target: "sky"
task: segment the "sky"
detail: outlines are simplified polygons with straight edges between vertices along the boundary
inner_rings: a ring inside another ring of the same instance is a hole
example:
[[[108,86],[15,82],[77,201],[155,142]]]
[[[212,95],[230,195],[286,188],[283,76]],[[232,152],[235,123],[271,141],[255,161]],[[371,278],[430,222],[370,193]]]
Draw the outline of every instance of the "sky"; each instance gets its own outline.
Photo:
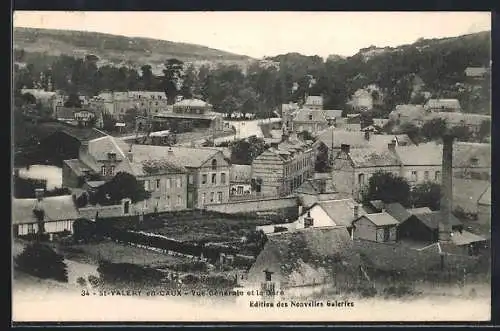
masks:
[[[354,55],[359,49],[373,45],[381,47],[402,45],[415,42],[418,38],[437,38],[457,36],[482,31],[491,30],[491,18],[489,12],[82,12],[18,11],[14,13],[13,27],[24,27],[89,31],[136,37],[143,37],[202,45],[238,54],[259,58],[292,52],[296,52],[306,55],[318,55],[324,58],[331,54],[346,56]]]

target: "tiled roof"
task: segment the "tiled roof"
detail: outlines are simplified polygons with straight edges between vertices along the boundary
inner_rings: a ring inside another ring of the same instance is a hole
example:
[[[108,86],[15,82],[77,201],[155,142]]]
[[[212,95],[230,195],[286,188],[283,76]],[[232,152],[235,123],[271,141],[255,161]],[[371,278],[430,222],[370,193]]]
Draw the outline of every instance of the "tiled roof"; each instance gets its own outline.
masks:
[[[487,74],[489,70],[487,69],[489,68],[481,67],[467,67],[465,70],[465,72],[466,76],[471,77],[481,77]]]
[[[478,204],[491,206],[491,185],[488,185],[485,191],[483,192],[478,200]]]
[[[47,130],[47,134],[42,138],[46,138],[58,132],[61,132],[78,140],[81,142],[89,141],[98,138],[103,137],[108,135],[99,130],[94,128],[88,129],[90,128],[80,128],[71,126],[58,122],[48,122],[43,124],[44,128]]]
[[[173,112],[163,111],[165,112],[160,112],[157,114],[155,114],[155,117],[174,118],[198,119],[205,119],[212,120],[216,118],[217,117],[222,116],[221,114],[214,112],[209,112],[202,114],[177,113]]]
[[[79,213],[75,206],[71,195],[65,195],[63,196],[47,197],[43,199],[42,206],[45,212],[45,221],[72,220],[79,218]],[[35,206],[37,199],[13,199],[12,204],[12,208],[13,212],[12,217],[12,223],[17,224],[36,223],[37,220],[33,213],[33,209]]]
[[[434,211],[436,212],[418,214],[416,215],[415,216],[430,229],[437,229],[439,228],[439,224],[442,218],[440,211]],[[451,215],[450,222],[451,226],[459,226],[463,224],[455,217],[455,216]]]
[[[374,148],[356,148],[349,151],[349,156],[353,162],[355,167],[362,168],[366,167],[389,166],[399,166],[400,162],[398,158],[395,153],[388,150],[385,151],[381,151]]]
[[[451,239],[452,243],[458,246],[468,245],[475,242],[482,242],[488,240],[485,238],[480,236],[464,230],[460,232],[456,231],[452,232]]]
[[[198,168],[211,158],[215,156],[217,153],[221,153],[219,150],[211,148],[202,148],[180,147],[157,146],[147,145],[133,145],[132,148],[134,159],[140,160],[161,159],[163,155],[170,162],[178,166],[183,166],[187,167]],[[170,150],[172,154],[168,154]]]
[[[111,136],[105,136],[100,138],[94,139],[88,142],[88,149],[89,153],[97,160],[108,160],[108,153],[116,153],[116,160],[122,160],[127,159],[123,149],[124,147],[126,152],[126,146],[124,145],[122,140],[116,139]]]
[[[387,203],[389,204],[385,204],[384,209],[385,207],[386,212],[396,219],[399,223],[401,223],[405,221],[413,215],[408,211],[399,203]]]
[[[396,152],[399,157],[401,161],[404,165],[441,165],[442,161],[442,145],[438,144],[434,142],[420,144],[417,146],[414,145],[410,146],[396,146]]]
[[[421,207],[419,208],[413,208],[407,209],[409,213],[410,213],[414,215],[426,213],[430,213],[433,211],[430,208],[426,207]]]
[[[322,110],[316,110],[304,108],[297,111],[293,119],[294,121],[303,122],[325,122],[326,124],[327,120],[325,114]],[[309,119],[309,116],[312,116],[312,119]]]
[[[342,117],[342,110],[323,110],[323,111],[325,114],[326,119],[338,119]]]
[[[441,118],[445,120],[448,125],[458,126],[463,124],[468,125],[480,125],[484,121],[491,121],[491,116],[485,115],[468,113],[456,112],[434,112],[426,116],[426,120],[431,120],[437,118]]]
[[[174,107],[211,107],[211,105],[204,101],[199,99],[184,99],[174,104]]]
[[[426,112],[423,106],[419,105],[397,105],[393,111],[389,114],[389,118],[396,119],[400,118],[401,117],[407,120],[419,120],[423,119],[426,114]]]
[[[317,204],[322,207],[322,208],[335,223],[340,226],[351,226],[354,219],[354,206],[359,206],[358,213],[358,217],[366,214],[365,210],[356,202],[352,199],[341,199],[339,200],[319,201]]]
[[[459,99],[429,99],[425,105],[424,108],[429,109],[451,109],[460,110],[461,108],[460,104],[458,100]]]
[[[389,214],[385,212],[380,213],[366,214],[362,216],[361,217],[361,218],[365,218],[369,220],[374,224],[377,226],[395,225],[399,224],[398,220],[397,220]],[[357,222],[357,219],[356,221],[353,222]]]
[[[305,105],[323,105],[323,97],[321,96],[308,96],[305,102]]]
[[[92,169],[90,168],[84,163],[78,159],[71,159],[67,160],[64,160],[63,163],[67,165],[72,171],[75,175],[80,176],[84,175],[87,172],[92,172]]]

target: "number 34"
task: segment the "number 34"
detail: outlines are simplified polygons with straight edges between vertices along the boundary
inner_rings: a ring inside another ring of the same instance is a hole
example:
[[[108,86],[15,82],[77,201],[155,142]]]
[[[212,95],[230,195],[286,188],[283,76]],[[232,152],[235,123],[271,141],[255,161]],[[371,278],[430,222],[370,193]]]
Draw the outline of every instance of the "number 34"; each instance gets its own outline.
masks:
[[[81,296],[89,296],[90,295],[88,290],[84,289],[83,289],[81,293]]]

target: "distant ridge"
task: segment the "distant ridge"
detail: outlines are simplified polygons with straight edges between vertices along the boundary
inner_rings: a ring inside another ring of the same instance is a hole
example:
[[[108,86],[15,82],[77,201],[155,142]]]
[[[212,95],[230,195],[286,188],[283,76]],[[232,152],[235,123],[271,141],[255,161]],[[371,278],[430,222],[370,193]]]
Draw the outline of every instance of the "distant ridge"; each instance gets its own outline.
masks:
[[[29,53],[43,53],[56,56],[61,54],[77,56],[83,56],[89,54],[93,54],[104,60],[114,63],[128,62],[138,64],[161,64],[168,58],[177,58],[183,61],[205,61],[232,62],[236,64],[240,62],[246,62],[253,59],[248,56],[236,54],[200,45],[176,42],[139,37],[129,37],[102,33],[82,31],[47,29],[15,27],[13,31],[13,41],[15,49],[23,49]]]

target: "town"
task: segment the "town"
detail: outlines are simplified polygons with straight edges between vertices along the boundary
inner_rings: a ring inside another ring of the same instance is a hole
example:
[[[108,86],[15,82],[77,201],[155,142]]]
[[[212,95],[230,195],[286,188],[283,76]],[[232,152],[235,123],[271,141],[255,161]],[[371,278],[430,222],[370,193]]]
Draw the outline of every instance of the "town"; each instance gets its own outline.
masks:
[[[14,70],[14,196],[12,202],[13,250],[16,272],[68,284],[99,293],[119,293],[125,284],[130,293],[154,291],[155,285],[173,293],[255,289],[262,293],[295,293],[302,297],[319,287],[326,293],[355,293],[362,296],[399,296],[429,293],[454,285],[473,293],[475,284],[489,283],[491,208],[490,74],[489,49],[475,58],[451,41],[445,45],[419,42],[400,52],[375,48],[362,49],[354,58],[324,60],[292,54],[248,62],[244,68],[218,62],[208,67],[170,57],[158,73],[145,63],[138,71],[131,67],[112,67],[90,53],[79,59],[61,55],[48,64],[16,48]],[[404,67],[406,58],[421,62],[425,56],[442,56],[439,47],[456,47],[459,60],[455,67],[442,64],[449,74],[440,84],[434,66]],[[479,44],[482,35],[458,36]]]

